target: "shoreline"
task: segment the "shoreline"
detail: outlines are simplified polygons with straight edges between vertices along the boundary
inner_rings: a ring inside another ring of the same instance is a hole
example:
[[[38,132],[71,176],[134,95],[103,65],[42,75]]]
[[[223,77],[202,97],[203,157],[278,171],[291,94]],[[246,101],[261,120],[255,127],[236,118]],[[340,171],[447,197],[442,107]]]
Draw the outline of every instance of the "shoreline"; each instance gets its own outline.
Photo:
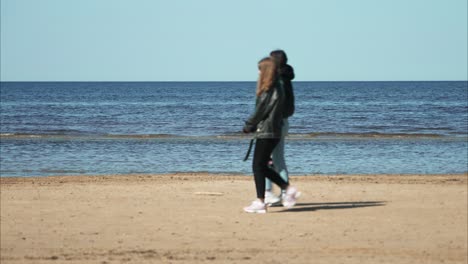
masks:
[[[468,174],[446,175],[324,175],[292,176],[290,181],[303,193],[294,208],[270,207],[267,214],[248,214],[241,210],[254,199],[255,189],[252,177],[226,174],[218,175],[203,173],[180,173],[163,175],[151,174],[79,176],[17,177],[0,178],[0,230],[0,259],[2,263],[74,263],[78,264],[105,263],[314,263],[322,264],[347,263],[394,263],[402,264],[425,263],[466,263],[468,250]]]
[[[14,184],[31,182],[44,183],[64,183],[87,182],[120,181],[129,181],[136,180],[140,181],[163,180],[211,180],[215,181],[224,180],[242,180],[253,181],[252,175],[246,174],[218,173],[204,173],[188,172],[186,173],[148,174],[100,174],[90,175],[86,174],[70,175],[29,176],[4,176],[0,177],[0,185]],[[454,184],[468,184],[468,173],[456,173],[454,174],[332,174],[328,175],[322,174],[296,175],[290,175],[291,181],[304,181],[319,182],[321,181],[351,183],[349,182],[376,183],[424,183],[445,184],[449,183]]]

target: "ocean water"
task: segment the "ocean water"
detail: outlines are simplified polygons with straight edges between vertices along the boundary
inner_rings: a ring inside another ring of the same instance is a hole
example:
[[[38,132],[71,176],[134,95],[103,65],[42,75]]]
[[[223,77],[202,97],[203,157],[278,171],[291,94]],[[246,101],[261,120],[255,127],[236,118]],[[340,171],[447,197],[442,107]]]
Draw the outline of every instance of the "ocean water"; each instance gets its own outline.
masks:
[[[244,121],[254,109],[255,82],[1,82],[0,176],[35,176],[54,175],[195,172],[251,174],[251,162],[242,162],[250,137],[240,133]],[[468,81],[453,82],[293,82],[296,99],[296,113],[290,120],[290,133],[286,144],[286,159],[291,175],[316,174],[413,174],[466,173],[468,168]]]

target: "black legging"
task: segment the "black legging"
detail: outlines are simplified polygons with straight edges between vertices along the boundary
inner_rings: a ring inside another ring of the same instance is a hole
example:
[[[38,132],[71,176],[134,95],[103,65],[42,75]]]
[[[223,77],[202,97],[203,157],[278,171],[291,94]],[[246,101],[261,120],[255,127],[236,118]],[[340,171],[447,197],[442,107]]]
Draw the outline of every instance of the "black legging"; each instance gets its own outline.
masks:
[[[252,167],[253,167],[254,178],[256,187],[257,198],[264,199],[265,191],[265,179],[268,178],[282,189],[286,189],[288,183],[283,180],[277,172],[267,166],[270,159],[272,153],[274,149],[281,139],[277,138],[264,138],[256,140],[255,148]]]

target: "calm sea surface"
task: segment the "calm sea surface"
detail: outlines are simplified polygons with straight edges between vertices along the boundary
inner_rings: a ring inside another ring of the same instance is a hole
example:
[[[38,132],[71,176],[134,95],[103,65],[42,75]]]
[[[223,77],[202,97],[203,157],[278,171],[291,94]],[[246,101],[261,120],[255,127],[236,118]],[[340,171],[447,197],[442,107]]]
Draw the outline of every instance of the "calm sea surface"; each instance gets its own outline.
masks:
[[[251,174],[251,162],[242,162],[250,137],[240,134],[244,121],[253,110],[255,82],[1,82],[0,96],[1,102],[0,176],[39,176],[48,175],[198,172]],[[286,158],[291,174],[413,174],[464,173],[468,171],[468,82],[294,82],[296,101],[296,113],[290,120],[290,134],[287,141]]]

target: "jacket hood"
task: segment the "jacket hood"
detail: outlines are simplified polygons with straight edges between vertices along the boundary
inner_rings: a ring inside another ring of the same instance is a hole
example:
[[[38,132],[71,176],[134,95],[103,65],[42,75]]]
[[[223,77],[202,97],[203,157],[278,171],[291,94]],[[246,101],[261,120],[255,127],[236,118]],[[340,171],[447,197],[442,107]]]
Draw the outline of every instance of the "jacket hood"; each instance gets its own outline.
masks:
[[[293,68],[289,64],[285,64],[287,65],[281,67],[280,70],[280,74],[283,79],[291,80],[295,79],[293,78],[295,77]]]

